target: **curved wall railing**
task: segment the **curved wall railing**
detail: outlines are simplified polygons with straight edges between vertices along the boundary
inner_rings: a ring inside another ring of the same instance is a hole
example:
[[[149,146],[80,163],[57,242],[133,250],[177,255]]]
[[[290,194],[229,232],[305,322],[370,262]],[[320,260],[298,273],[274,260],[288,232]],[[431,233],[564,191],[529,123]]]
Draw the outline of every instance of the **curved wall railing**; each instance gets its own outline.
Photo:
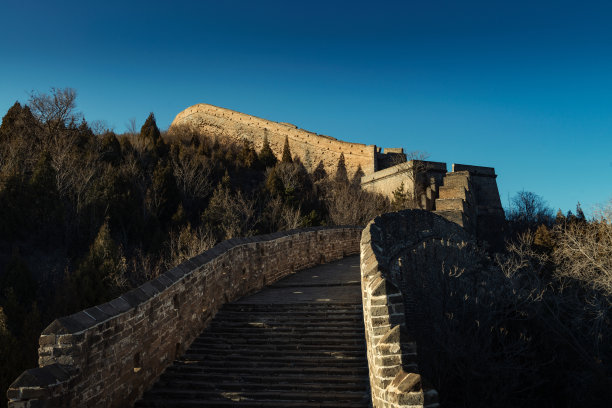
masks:
[[[413,337],[422,322],[418,317],[419,311],[418,297],[412,295],[411,286],[422,284],[420,277],[442,267],[445,260],[452,261],[451,257],[461,252],[461,247],[471,238],[461,227],[431,212],[420,210],[406,210],[379,216],[369,223],[362,233],[361,242],[361,263],[362,295],[372,401],[374,408],[439,407],[437,391],[431,388],[421,376],[418,365],[417,344]],[[428,253],[421,257],[424,247]]]
[[[7,393],[10,407],[130,407],[174,359],[184,351],[211,320],[222,305],[237,299],[298,270],[358,253],[361,227],[334,227],[304,229],[247,238],[237,238],[226,241],[114,300],[56,320],[47,327],[40,336],[39,368],[27,370],[11,385]]]

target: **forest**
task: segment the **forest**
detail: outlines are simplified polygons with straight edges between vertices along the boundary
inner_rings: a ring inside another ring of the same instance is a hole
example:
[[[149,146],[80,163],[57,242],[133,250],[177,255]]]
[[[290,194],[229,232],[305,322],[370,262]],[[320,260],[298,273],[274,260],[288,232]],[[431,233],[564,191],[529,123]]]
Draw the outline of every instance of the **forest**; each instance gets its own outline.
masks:
[[[161,132],[152,112],[140,127],[119,135],[99,124],[89,124],[76,108],[76,92],[70,88],[31,94],[27,104],[16,103],[5,113],[0,126],[0,357],[0,393],[24,370],[37,366],[38,335],[54,319],[109,300],[226,239],[317,225],[363,225],[380,213],[416,206],[399,190],[392,201],[360,189],[361,171],[349,175],[341,156],[335,174],[327,174],[322,164],[308,170],[292,152],[287,140],[280,161],[266,142],[259,152],[247,141],[240,145],[219,142],[214,135],[201,135],[186,127]],[[537,194],[522,191],[515,196],[507,212],[506,251],[494,254],[483,246],[473,249],[485,253],[488,264],[461,273],[441,271],[450,291],[460,274],[497,290],[488,295],[486,306],[466,307],[470,302],[448,303],[454,316],[464,316],[459,325],[456,318],[433,318],[437,335],[423,353],[433,364],[425,370],[446,406],[608,406],[612,382],[610,309],[612,297],[612,206],[605,206],[589,220],[578,205],[576,213],[554,213]],[[480,289],[462,287],[467,297]],[[479,321],[478,328],[464,322]]]
[[[76,92],[72,89],[52,89],[50,93],[33,93],[25,106],[16,102],[3,117],[0,127],[0,326],[0,392],[4,392],[23,370],[37,366],[38,335],[54,319],[109,300],[226,239],[318,225],[363,225],[376,215],[389,210],[391,203],[382,197],[362,191],[359,186],[361,174],[348,174],[342,156],[335,174],[326,174],[322,164],[309,172],[297,157],[292,157],[288,140],[279,161],[267,142],[258,153],[248,141],[241,145],[221,143],[212,135],[199,135],[184,127],[161,133],[151,112],[139,131],[117,134],[99,126],[89,126],[84,117],[76,111]]]
[[[554,212],[539,195],[523,190],[514,196],[506,213],[507,222],[505,227],[506,249],[500,252],[492,253],[479,243],[468,243],[462,248],[459,260],[434,271],[415,269],[409,278],[421,313],[416,317],[407,316],[407,326],[413,324],[420,328],[413,333],[418,345],[419,368],[422,374],[439,393],[442,407],[609,407],[612,400],[612,223],[612,201],[602,207],[588,220],[578,203],[575,213]]]

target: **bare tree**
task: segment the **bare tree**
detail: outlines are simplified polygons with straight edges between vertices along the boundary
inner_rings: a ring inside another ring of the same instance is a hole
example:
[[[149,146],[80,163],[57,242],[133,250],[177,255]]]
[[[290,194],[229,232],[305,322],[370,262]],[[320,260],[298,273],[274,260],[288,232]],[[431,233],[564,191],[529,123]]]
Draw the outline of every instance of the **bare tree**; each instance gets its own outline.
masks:
[[[507,213],[507,218],[521,227],[532,227],[542,223],[549,224],[553,221],[553,211],[542,197],[532,192],[522,190],[510,199],[510,207]]]
[[[130,177],[137,189],[139,194],[139,198],[142,203],[146,202],[147,191],[150,183],[150,175],[146,172],[145,172],[141,166],[139,158],[134,155],[130,155],[125,161],[124,168],[126,172]],[[147,209],[147,205],[142,205],[141,208],[143,219],[147,219],[148,214]],[[135,151],[136,155],[142,154],[142,151]]]
[[[163,272],[166,270],[165,264],[151,254],[146,254],[143,250],[139,248],[135,252],[130,258],[128,269],[128,274],[130,282],[133,286],[137,286],[143,283],[156,278]]]
[[[285,204],[281,212],[281,219],[282,223],[281,226],[281,230],[290,230],[298,228],[302,225],[301,218],[302,220],[301,213],[301,208],[294,208]]]
[[[177,185],[184,197],[190,200],[207,197],[212,191],[212,166],[205,156],[199,155],[193,149],[189,149],[181,147],[179,153],[171,155],[172,165],[173,171],[177,181]]]
[[[194,230],[189,223],[187,225],[178,231],[171,232],[167,245],[169,250],[169,257],[165,263],[168,268],[171,268],[186,260],[191,258],[211,248],[215,245],[216,241],[211,230],[201,226]]]
[[[136,118],[132,118],[131,117],[126,125],[127,133],[132,136],[134,137],[139,133],[137,125]]]
[[[329,215],[331,222],[335,225],[364,225],[376,216],[391,210],[388,200],[382,195],[366,191],[357,186],[345,183],[337,183],[332,181],[328,181],[322,185],[323,189],[324,199]]]
[[[586,223],[569,223],[565,226],[556,226],[557,237],[554,255],[555,261],[559,266],[556,270],[557,276],[576,279],[598,290],[604,291],[607,295],[612,296],[612,224],[603,220]]]
[[[102,135],[106,133],[111,132],[113,131],[112,127],[109,125],[107,121],[103,120],[93,120],[89,125],[90,128],[95,135]]]
[[[254,228],[259,221],[260,215],[257,211],[256,200],[246,196],[239,190],[233,193],[228,186],[219,185],[215,190],[212,196],[208,207],[204,213],[203,218],[208,224],[211,229],[213,228],[218,231],[221,239],[228,239],[241,236],[252,236],[255,232]]]
[[[32,91],[29,98],[28,105],[35,116],[52,134],[61,127],[72,121],[76,123],[81,117],[80,113],[75,113],[77,92],[71,88],[65,88],[61,89],[52,87],[49,94]]]
[[[597,205],[595,206],[594,217],[602,221],[607,221],[608,223],[612,223],[612,198],[610,198],[606,203]]]
[[[294,229],[300,227],[302,223],[301,208],[294,208],[289,205],[285,204],[280,196],[275,196],[266,203],[266,211],[267,213],[269,226],[272,231],[282,231]]]
[[[85,199],[87,192],[93,183],[95,179],[100,173],[101,168],[100,163],[100,158],[98,152],[92,152],[81,157],[73,167],[66,166],[64,169],[67,173],[62,181],[64,188],[64,194],[70,195],[75,207],[76,214],[80,214],[85,203]]]

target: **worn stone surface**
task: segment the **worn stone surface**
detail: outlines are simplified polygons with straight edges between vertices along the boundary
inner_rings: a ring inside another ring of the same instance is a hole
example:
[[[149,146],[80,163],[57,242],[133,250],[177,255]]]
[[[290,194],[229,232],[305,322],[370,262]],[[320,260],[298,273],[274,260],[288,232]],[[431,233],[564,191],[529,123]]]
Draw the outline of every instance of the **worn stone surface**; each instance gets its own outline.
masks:
[[[9,387],[10,408],[44,403],[56,407],[126,407],[132,405],[174,359],[178,350],[185,350],[210,322],[222,305],[254,292],[296,271],[317,265],[323,260],[328,262],[358,253],[361,228],[337,227],[333,228],[311,228],[248,238],[231,239],[188,261],[182,266],[167,272],[158,278],[108,303],[57,320],[44,330],[39,342],[39,371],[27,371]],[[59,365],[69,371],[69,376],[51,368]]]
[[[197,401],[197,406],[268,407],[343,407],[369,407],[368,376],[360,292],[359,256],[351,256],[338,261],[301,271],[282,279],[255,294],[223,306],[211,323],[192,344],[191,348],[177,358],[154,385],[135,406],[139,408],[150,408],[162,406],[184,406]]]

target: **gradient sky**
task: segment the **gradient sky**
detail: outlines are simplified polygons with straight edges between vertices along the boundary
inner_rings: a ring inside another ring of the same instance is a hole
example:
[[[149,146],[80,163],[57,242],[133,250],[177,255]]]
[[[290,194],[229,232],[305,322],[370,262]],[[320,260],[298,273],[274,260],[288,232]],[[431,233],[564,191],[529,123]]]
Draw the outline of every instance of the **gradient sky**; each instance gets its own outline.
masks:
[[[290,122],[306,129],[348,141],[429,152],[430,161],[470,164],[496,167],[502,203],[507,206],[509,197],[523,189],[540,194],[554,209],[573,210],[579,200],[585,210],[612,198],[612,1],[375,1],[182,1],[42,1],[0,0],[0,113],[2,117],[15,101],[27,102],[30,90],[46,92],[52,87],[72,87],[78,91],[77,105],[89,121],[104,120],[117,132],[124,132],[131,117],[141,125],[152,110],[161,128],[167,128],[176,114],[190,105],[204,102],[276,121]]]

